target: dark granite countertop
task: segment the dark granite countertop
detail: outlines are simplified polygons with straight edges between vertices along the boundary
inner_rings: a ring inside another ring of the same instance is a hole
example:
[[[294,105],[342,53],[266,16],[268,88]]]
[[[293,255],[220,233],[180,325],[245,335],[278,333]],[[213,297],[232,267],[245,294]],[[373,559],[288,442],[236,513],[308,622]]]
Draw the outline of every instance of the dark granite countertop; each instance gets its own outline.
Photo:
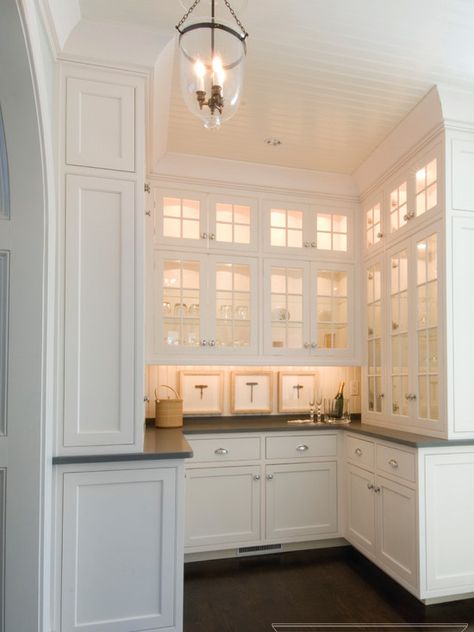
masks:
[[[190,436],[194,435],[214,433],[247,432],[274,432],[281,431],[314,432],[332,430],[342,430],[364,435],[413,447],[435,447],[465,445],[474,445],[474,439],[454,440],[439,439],[434,437],[391,429],[362,423],[358,420],[347,424],[324,424],[320,425],[302,424],[289,424],[288,419],[296,419],[298,415],[269,415],[267,416],[249,417],[241,416],[237,417],[201,418],[185,418],[183,429],[183,433]]]
[[[183,434],[181,428],[173,429],[159,429],[152,427],[147,427],[145,431],[144,451],[135,453],[86,455],[78,455],[70,456],[66,455],[53,457],[53,465],[64,464],[68,464],[91,463],[154,460],[185,459],[193,456],[193,451]]]

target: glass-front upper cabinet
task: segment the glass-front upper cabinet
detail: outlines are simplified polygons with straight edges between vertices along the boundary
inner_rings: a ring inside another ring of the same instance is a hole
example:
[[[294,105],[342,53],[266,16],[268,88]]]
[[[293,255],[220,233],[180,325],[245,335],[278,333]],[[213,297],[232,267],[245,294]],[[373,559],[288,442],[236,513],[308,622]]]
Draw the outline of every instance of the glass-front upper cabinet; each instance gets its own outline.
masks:
[[[371,250],[382,244],[383,234],[382,202],[380,198],[376,202],[370,203],[366,206],[364,215],[365,221],[365,226],[364,237],[366,250]]]
[[[152,197],[154,212],[154,243],[189,248],[230,250],[253,251],[257,250],[258,234],[258,221],[257,202],[253,199],[236,196],[206,194],[189,191],[166,190],[159,188],[154,188]]]
[[[269,354],[300,355],[324,355],[332,354],[336,357],[343,355],[349,355],[352,351],[353,328],[352,305],[353,269],[349,266],[341,266],[306,263],[289,263],[268,259],[265,263],[265,282],[264,301],[266,317],[264,329],[265,352]]]
[[[366,273],[367,328],[367,382],[366,386],[367,396],[367,409],[369,413],[384,413],[383,364],[383,353],[382,349],[383,339],[383,320],[382,310],[383,306],[382,293],[382,262],[375,262],[368,266]]]
[[[392,235],[423,216],[427,217],[428,212],[432,214],[438,210],[441,197],[439,189],[441,180],[440,174],[441,162],[439,158],[440,152],[439,147],[435,148],[415,159],[408,168],[402,170],[387,186],[385,190],[385,198],[388,204],[387,213],[389,232]],[[414,225],[420,223],[415,221]]]
[[[420,231],[405,243],[404,247],[391,252],[389,257],[390,331],[389,337],[391,373],[390,378],[390,403],[391,413],[400,421],[411,422],[415,421],[420,427],[433,427],[441,418],[440,370],[439,351],[441,347],[439,322],[441,313],[439,283],[439,262],[440,234],[439,227],[435,225]]]
[[[300,255],[305,258],[312,258],[316,255],[333,258],[352,254],[352,240],[353,236],[352,217],[352,212],[332,209],[317,210],[307,205],[291,205],[281,202],[264,202],[264,224],[263,228],[265,249],[270,252],[279,252],[283,254]]]
[[[165,353],[190,355],[205,352],[212,354],[255,354],[257,350],[257,281],[257,261],[251,258],[223,257],[216,255],[193,255],[182,258],[175,253],[156,253],[154,265],[153,312],[153,347],[150,355],[155,357]]]

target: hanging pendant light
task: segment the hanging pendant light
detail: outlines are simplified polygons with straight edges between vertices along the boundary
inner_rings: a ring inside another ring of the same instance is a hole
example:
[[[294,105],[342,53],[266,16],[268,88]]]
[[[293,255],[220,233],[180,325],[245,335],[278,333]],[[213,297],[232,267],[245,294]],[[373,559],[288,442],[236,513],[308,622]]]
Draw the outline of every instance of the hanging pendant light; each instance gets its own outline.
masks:
[[[210,0],[210,18],[206,20],[197,20],[184,25],[201,0],[195,0],[187,12],[176,26],[179,33],[181,87],[186,104],[190,111],[201,119],[207,129],[217,128],[225,121],[232,117],[238,109],[242,88],[247,33],[228,0],[222,0],[238,27],[216,18],[216,3],[220,0]]]

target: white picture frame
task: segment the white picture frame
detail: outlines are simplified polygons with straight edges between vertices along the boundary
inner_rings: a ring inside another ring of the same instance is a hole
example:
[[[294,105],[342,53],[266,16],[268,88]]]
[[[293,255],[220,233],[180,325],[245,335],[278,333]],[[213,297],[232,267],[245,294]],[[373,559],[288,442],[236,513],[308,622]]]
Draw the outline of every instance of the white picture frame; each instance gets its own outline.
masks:
[[[194,415],[219,415],[223,413],[223,371],[179,371],[179,391],[183,400],[183,414]]]
[[[270,414],[272,411],[273,375],[272,371],[233,371],[231,374],[231,412],[235,414]]]
[[[314,400],[318,385],[318,374],[315,372],[279,372],[278,377],[278,412],[285,413],[308,412],[310,407],[310,402]]]

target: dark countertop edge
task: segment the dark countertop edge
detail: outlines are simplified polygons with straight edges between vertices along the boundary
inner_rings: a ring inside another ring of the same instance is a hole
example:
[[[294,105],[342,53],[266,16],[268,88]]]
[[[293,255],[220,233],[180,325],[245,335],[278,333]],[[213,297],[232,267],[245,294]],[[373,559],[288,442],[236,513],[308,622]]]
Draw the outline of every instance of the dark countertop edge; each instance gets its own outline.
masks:
[[[181,428],[173,429],[164,429],[146,428],[145,433],[144,448],[143,452],[128,453],[69,455],[63,455],[52,457],[52,465],[82,464],[124,462],[143,461],[181,460],[193,457],[193,451],[183,434]]]

